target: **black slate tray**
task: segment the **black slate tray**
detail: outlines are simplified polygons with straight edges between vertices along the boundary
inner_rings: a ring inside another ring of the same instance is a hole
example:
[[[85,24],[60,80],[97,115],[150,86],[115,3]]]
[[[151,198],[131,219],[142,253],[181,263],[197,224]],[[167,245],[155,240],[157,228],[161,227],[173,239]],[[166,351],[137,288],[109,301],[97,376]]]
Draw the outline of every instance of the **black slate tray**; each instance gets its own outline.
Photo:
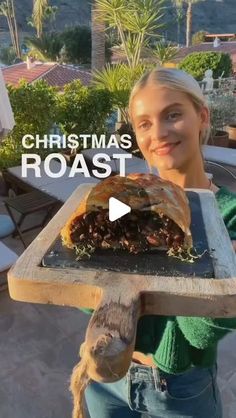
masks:
[[[96,250],[90,258],[76,261],[76,255],[74,250],[66,248],[62,246],[60,237],[55,241],[49,250],[42,259],[42,266],[53,268],[62,268],[89,269],[113,271],[124,273],[169,276],[210,278],[214,278],[214,271],[211,257],[206,236],[199,197],[197,193],[188,191],[187,194],[190,204],[192,221],[191,228],[195,250],[200,254],[207,250],[203,256],[192,263],[184,262],[176,258],[167,256],[165,251],[152,250],[152,251],[136,254],[130,254],[122,250]]]

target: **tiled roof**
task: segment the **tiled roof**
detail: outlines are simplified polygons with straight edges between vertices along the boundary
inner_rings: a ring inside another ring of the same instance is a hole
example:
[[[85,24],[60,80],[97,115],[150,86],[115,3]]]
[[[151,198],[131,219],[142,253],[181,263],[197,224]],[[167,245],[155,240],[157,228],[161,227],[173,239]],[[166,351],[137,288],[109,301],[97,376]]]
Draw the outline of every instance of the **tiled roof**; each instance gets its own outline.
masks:
[[[27,69],[27,64],[25,63],[20,63],[9,66],[2,69],[2,72],[6,83],[9,84],[18,85],[19,81],[22,79],[26,80],[29,83],[31,83],[40,77],[56,65],[52,63],[48,64],[44,63],[37,63],[39,62],[35,63],[34,67],[30,69]]]
[[[229,53],[231,56],[233,62],[236,63],[236,41],[232,41],[228,42],[221,42],[220,46],[216,48],[213,46],[213,42],[205,42],[194,46],[188,47],[183,47],[179,49],[177,56],[173,59],[171,60],[173,63],[178,62],[184,58],[186,56],[193,52],[206,52],[210,51],[217,52],[222,52]],[[118,49],[114,48],[113,47],[112,62],[114,63],[121,62],[125,62],[126,60],[125,55],[126,54]]]
[[[6,84],[12,84],[17,86],[20,80],[23,79],[30,83],[31,83],[39,79],[43,79],[47,81],[49,85],[54,86],[62,87],[66,84],[74,80],[79,79],[81,80],[82,84],[87,85],[91,82],[91,73],[87,71],[80,70],[71,66],[63,65],[55,63],[46,63],[36,62],[32,69],[27,69],[27,63],[21,63],[9,66],[2,69],[3,74]]]
[[[55,66],[49,71],[45,74],[40,77],[41,78],[47,81],[49,85],[62,87],[66,84],[70,82],[75,80],[80,79],[83,85],[87,85],[90,84],[91,80],[92,77],[90,72],[71,67],[69,66],[56,64],[58,65]]]
[[[218,33],[214,34],[205,34],[205,38],[217,38],[215,37],[222,38],[235,38],[236,36],[236,34],[234,33]]]

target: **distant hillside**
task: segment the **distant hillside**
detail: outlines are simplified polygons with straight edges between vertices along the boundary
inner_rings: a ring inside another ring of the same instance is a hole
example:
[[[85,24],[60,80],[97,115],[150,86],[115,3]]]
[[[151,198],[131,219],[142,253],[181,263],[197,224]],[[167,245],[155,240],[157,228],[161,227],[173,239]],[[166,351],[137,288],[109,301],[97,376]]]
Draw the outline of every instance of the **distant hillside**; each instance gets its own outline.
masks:
[[[219,33],[227,32],[236,33],[236,0],[203,0],[193,5],[193,32],[200,30],[206,30],[212,33],[221,32]],[[90,5],[92,0],[51,0],[50,4],[58,6],[58,11],[54,27],[58,30],[63,30],[65,26],[80,24],[90,24]],[[31,30],[27,23],[27,19],[32,13],[32,6],[33,0],[15,0],[17,19],[20,30],[25,32]],[[176,39],[176,25],[174,21],[174,15],[171,0],[167,0],[167,9],[165,19],[169,24],[167,28],[164,31],[168,38],[172,39]],[[0,17],[0,31],[7,30],[6,18]],[[185,36],[185,23],[183,20],[181,33],[183,43]]]
[[[193,19],[192,23],[193,33],[194,33],[200,30],[205,30],[211,33],[236,33],[236,0],[202,0],[197,3],[193,4]],[[185,38],[185,21],[183,21],[181,34],[183,41]],[[173,31],[173,29],[169,29],[168,34],[171,38],[176,37],[176,31]],[[173,9],[169,9],[168,15],[170,19],[172,15],[173,17],[172,10]]]
[[[89,24],[90,18],[90,0],[52,0],[48,3],[58,7],[58,11],[56,16],[55,27],[59,30],[63,30],[65,26],[80,24]],[[31,16],[32,12],[33,4],[33,0],[16,0],[15,4],[17,20],[20,30],[25,31],[30,30],[30,28],[27,24],[27,19]],[[3,30],[7,29],[6,19],[0,16],[0,29]]]

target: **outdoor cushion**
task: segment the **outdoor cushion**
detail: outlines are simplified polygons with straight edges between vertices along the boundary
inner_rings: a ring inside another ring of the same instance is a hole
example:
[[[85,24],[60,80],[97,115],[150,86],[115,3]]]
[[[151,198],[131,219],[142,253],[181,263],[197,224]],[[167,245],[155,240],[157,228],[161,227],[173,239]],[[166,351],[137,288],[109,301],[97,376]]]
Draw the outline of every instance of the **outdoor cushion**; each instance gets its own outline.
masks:
[[[6,236],[11,234],[15,229],[14,223],[8,215],[0,215],[0,238],[2,238],[6,237]]]
[[[203,147],[203,151],[204,159],[207,160],[214,162],[236,166],[236,149],[213,146],[205,145]]]
[[[40,189],[42,191],[62,202],[65,202],[70,196],[77,188],[79,185],[91,183],[97,184],[100,180],[94,177],[85,177],[80,173],[76,177],[70,178],[66,180],[60,181],[57,182],[59,183],[53,183],[42,186]],[[61,179],[56,179],[59,180]]]
[[[14,264],[18,257],[17,254],[10,249],[4,244],[0,241],[0,272],[4,271],[8,269]]]
[[[104,153],[110,156],[111,160],[110,162],[106,162],[111,168],[113,172],[118,173],[120,164],[119,160],[113,158],[113,154],[129,154],[131,153],[126,151],[121,148],[117,149],[116,147],[112,147],[108,148],[102,148],[96,149],[94,148],[86,149],[81,152],[84,156],[84,157],[87,162],[91,162],[94,156],[98,153]],[[126,175],[130,173],[150,173],[147,162],[141,158],[137,157],[132,154],[132,158],[125,160],[125,169]],[[158,174],[157,169],[152,173]]]

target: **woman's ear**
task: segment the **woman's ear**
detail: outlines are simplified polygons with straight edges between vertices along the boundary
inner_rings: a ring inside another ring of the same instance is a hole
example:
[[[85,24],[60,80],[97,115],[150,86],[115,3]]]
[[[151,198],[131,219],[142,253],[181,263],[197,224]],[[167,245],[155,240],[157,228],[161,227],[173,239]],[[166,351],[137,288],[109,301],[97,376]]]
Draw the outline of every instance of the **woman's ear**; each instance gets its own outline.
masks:
[[[204,128],[208,127],[210,124],[210,113],[208,107],[204,106],[201,108],[200,115],[201,121]]]

